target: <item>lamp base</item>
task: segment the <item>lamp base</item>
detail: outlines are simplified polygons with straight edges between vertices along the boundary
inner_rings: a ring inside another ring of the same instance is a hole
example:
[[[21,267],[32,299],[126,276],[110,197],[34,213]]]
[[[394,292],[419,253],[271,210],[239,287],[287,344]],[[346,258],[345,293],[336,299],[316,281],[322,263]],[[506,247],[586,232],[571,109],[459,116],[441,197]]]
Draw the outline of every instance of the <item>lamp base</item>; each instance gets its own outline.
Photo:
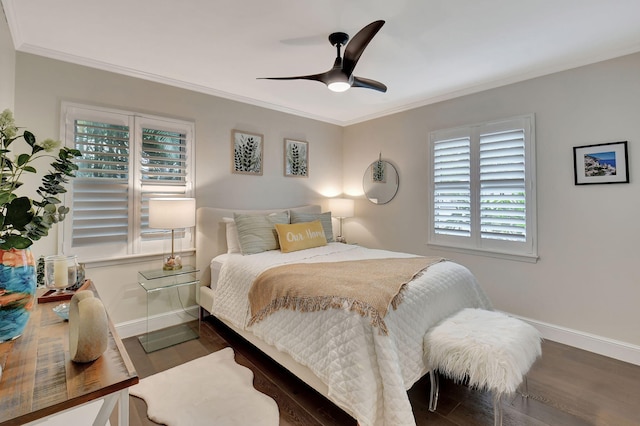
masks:
[[[168,271],[182,269],[182,261],[180,256],[178,255],[171,255],[167,257],[166,257],[163,262],[163,270],[170,270]]]

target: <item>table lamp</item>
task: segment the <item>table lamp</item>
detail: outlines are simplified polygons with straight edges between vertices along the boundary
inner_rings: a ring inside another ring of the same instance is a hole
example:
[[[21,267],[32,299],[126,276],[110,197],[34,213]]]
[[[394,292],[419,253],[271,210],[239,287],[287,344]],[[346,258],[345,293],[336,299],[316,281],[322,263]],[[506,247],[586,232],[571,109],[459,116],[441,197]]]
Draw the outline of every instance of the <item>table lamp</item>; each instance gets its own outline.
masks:
[[[149,228],[167,229],[171,229],[171,247],[170,254],[165,255],[163,261],[163,270],[178,270],[182,268],[182,261],[180,255],[175,252],[175,230],[178,229],[191,227],[195,225],[195,217],[196,203],[194,198],[151,198],[149,201]]]
[[[339,235],[334,239],[338,242],[346,243],[345,239],[342,235],[342,231],[343,219],[355,216],[354,215],[354,200],[350,199],[340,198],[330,198],[329,201],[329,209],[331,212],[332,217],[339,219]]]

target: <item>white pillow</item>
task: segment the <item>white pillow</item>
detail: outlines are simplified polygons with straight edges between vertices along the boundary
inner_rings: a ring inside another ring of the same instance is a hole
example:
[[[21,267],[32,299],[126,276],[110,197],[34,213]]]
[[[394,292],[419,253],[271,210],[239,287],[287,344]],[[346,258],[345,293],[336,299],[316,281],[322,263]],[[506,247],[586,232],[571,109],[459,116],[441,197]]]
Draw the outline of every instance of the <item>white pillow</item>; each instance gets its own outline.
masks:
[[[227,217],[223,217],[223,221],[226,226],[226,235],[227,249],[228,247],[227,253],[241,253],[241,248],[236,224],[233,218]]]

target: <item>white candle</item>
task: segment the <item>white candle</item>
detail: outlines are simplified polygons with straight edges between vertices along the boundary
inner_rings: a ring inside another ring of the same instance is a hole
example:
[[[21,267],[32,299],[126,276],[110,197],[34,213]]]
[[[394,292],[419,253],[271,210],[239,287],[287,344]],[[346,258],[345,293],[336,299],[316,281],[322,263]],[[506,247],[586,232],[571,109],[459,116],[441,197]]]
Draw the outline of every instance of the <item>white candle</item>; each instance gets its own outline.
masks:
[[[54,259],[54,286],[57,288],[65,288],[69,286],[68,279],[68,271],[67,260],[64,258],[60,259]]]

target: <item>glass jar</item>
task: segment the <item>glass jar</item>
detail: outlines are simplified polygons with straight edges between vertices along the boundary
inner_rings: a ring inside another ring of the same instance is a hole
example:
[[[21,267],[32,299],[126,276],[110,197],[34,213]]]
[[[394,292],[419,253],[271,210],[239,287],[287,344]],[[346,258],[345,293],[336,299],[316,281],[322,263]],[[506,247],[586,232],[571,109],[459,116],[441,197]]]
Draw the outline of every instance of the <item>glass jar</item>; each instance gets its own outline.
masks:
[[[67,288],[75,285],[77,281],[78,271],[79,267],[76,255],[54,255],[45,257],[45,285],[47,288],[56,290],[55,294],[64,294]]]

